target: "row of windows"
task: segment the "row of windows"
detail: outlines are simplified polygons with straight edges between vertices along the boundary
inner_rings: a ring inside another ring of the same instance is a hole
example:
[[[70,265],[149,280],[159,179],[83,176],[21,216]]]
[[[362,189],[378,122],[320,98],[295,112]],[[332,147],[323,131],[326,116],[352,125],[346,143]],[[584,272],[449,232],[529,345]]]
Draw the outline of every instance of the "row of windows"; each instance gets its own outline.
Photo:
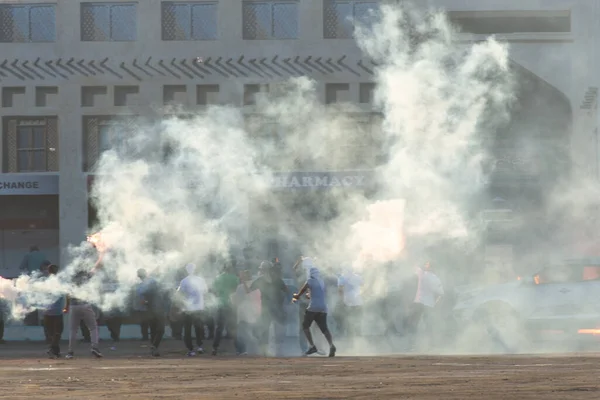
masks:
[[[58,118],[54,117],[32,117],[28,118],[10,117],[3,117],[3,172],[46,172],[59,170],[58,150]],[[328,169],[371,168],[375,166],[379,152],[379,135],[380,117],[376,114],[362,114],[352,118],[354,129],[345,136],[345,143],[339,145],[329,153],[328,159],[323,161],[321,167]],[[122,143],[123,138],[131,135],[136,126],[137,117],[127,116],[83,116],[82,123],[84,171],[92,171],[102,153]],[[262,141],[267,140],[279,145],[283,142],[285,134],[275,122],[257,114],[245,115],[246,127],[252,140]],[[276,164],[269,167],[277,168]]]
[[[121,85],[110,88],[106,86],[82,86],[80,102],[81,107],[134,107],[141,104],[139,86],[129,85]],[[326,104],[343,103],[356,103],[367,104],[371,103],[375,86],[373,82],[358,83],[358,96],[351,90],[352,85],[348,83],[325,83],[324,101]],[[195,93],[190,93],[195,99],[195,105],[203,106],[222,104],[226,102],[220,96],[220,86],[216,84],[195,85]],[[1,94],[1,108],[28,108],[26,87],[21,86],[15,87],[2,87]],[[37,86],[35,90],[35,107],[59,108],[60,104],[59,95],[59,88],[55,86]],[[163,85],[163,96],[162,101],[164,105],[191,104],[187,85]],[[242,105],[255,105],[257,96],[264,95],[273,89],[277,84],[246,84],[244,87]]]
[[[450,19],[465,31],[480,34],[527,32],[571,32],[571,16],[569,11],[540,11],[530,15],[526,11],[511,15],[493,12],[449,12]],[[242,0],[242,31],[244,40],[293,39],[299,38],[298,13],[299,0]],[[161,2],[161,19],[162,41],[218,40],[218,1]],[[81,40],[98,42],[115,41],[137,41],[137,2],[125,3],[81,3]],[[0,5],[0,42],[56,42],[56,27],[55,4],[37,4],[33,5]],[[355,23],[368,24],[373,20],[379,2],[358,0],[323,0],[323,37],[327,39],[338,38],[352,38]]]
[[[242,14],[243,40],[297,39],[299,35],[298,20],[298,12],[299,0],[245,0],[241,2]],[[218,1],[161,2],[161,19],[162,41],[218,40]],[[81,41],[103,42],[112,41],[137,41],[137,2],[129,3],[81,3]],[[52,4],[38,4],[34,5],[0,5],[0,42],[56,42],[56,6]],[[324,30],[324,38],[352,38],[354,21],[368,22],[371,12],[377,7],[378,1],[340,0],[323,0]]]

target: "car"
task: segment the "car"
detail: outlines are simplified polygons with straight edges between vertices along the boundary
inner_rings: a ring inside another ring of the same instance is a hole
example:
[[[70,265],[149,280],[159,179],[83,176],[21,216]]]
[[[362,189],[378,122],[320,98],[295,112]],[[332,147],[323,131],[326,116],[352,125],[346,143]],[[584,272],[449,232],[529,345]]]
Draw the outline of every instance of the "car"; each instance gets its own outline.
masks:
[[[471,329],[471,335],[481,334],[510,351],[517,351],[528,347],[533,339],[540,337],[541,331],[552,331],[575,337],[582,333],[595,332],[600,320],[600,260],[590,259],[574,259],[540,268],[535,274],[517,278],[512,282],[478,288],[463,288],[458,294],[457,301],[453,309],[454,318],[464,330],[458,334],[465,334],[466,330]]]

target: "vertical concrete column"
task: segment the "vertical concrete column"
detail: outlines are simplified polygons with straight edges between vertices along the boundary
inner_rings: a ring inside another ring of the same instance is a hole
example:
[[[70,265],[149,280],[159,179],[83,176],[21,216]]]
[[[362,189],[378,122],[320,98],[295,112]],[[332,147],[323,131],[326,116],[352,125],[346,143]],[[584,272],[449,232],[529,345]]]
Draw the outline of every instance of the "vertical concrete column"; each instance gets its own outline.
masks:
[[[88,217],[87,206],[87,181],[82,169],[83,161],[83,146],[82,123],[80,112],[80,85],[68,82],[60,87],[61,111],[58,122],[59,130],[60,167],[59,190],[60,240],[60,261],[62,265],[66,265],[71,261],[68,249],[69,245],[79,245],[85,238]]]

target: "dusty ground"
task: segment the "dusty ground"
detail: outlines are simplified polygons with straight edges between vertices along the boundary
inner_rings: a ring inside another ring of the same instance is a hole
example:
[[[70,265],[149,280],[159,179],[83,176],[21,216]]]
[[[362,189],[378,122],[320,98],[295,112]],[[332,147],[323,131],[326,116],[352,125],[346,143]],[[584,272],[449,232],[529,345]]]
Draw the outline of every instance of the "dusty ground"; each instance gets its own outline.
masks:
[[[171,341],[164,342],[163,357],[154,360],[147,356],[147,350],[139,341],[122,344],[116,352],[105,351],[105,358],[96,361],[87,354],[87,345],[78,346],[78,358],[73,360],[51,360],[40,356],[45,347],[40,343],[13,343],[0,346],[0,398],[15,399],[181,399],[344,399],[353,398],[376,399],[520,399],[600,399],[600,384],[598,380],[600,354],[529,356],[513,356],[473,357],[463,356],[417,357],[413,356],[309,358],[271,359],[204,355],[194,358],[182,358],[181,342]]]

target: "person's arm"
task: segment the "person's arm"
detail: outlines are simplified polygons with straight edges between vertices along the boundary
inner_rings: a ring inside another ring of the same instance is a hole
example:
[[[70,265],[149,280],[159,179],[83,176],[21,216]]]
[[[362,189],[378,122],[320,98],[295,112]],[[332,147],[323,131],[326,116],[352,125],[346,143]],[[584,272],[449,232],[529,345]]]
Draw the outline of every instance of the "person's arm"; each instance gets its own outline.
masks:
[[[63,313],[67,313],[69,312],[70,304],[70,297],[71,296],[67,295],[65,297],[65,306],[63,310]]]
[[[299,292],[293,295],[293,302],[297,301],[308,289],[308,282],[306,282],[302,287]]]

